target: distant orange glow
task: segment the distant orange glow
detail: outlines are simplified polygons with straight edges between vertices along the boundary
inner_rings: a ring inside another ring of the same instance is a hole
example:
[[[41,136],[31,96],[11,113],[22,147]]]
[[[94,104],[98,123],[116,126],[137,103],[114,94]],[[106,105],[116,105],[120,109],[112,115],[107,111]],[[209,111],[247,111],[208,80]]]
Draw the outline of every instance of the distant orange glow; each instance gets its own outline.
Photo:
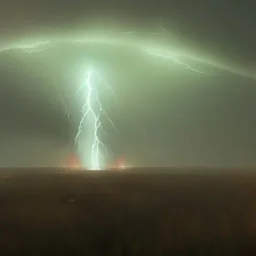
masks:
[[[82,168],[81,162],[80,162],[79,158],[75,155],[71,155],[68,159],[65,165],[65,167],[78,168]]]
[[[109,168],[112,169],[124,169],[126,165],[126,160],[124,156],[123,155],[118,158],[116,160],[113,164],[109,165]]]

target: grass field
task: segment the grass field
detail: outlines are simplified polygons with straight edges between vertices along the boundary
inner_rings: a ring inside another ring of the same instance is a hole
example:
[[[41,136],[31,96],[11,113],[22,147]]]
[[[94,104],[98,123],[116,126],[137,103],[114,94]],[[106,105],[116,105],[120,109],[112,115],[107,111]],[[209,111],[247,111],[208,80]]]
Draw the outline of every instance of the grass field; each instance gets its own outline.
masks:
[[[256,171],[252,170],[223,170],[193,169],[141,168],[122,171],[113,171],[91,172],[79,170],[75,171],[64,169],[30,169],[0,169],[0,255],[112,255],[224,255],[256,255]]]

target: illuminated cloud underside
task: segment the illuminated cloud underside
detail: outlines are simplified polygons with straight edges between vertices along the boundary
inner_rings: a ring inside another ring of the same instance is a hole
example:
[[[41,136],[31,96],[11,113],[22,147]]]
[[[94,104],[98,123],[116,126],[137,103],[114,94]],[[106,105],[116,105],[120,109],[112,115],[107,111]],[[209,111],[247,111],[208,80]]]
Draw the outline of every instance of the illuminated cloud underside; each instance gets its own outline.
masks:
[[[131,47],[144,53],[153,56],[164,59],[168,59],[177,63],[185,66],[193,71],[196,70],[184,63],[184,59],[189,61],[190,60],[196,61],[214,66],[227,71],[256,79],[255,67],[247,67],[219,56],[213,57],[214,55],[199,49],[189,42],[183,42],[181,39],[174,36],[166,36],[165,30],[161,31],[164,33],[143,33],[143,31],[135,30],[136,31],[121,32],[117,33],[112,31],[102,32],[87,32],[82,36],[77,34],[75,35],[49,37],[52,39],[40,40],[23,40],[18,43],[11,44],[1,47],[2,52],[15,49],[24,51],[28,53],[39,52],[47,49],[59,43],[84,44],[95,44],[100,46],[101,44],[106,45],[114,45],[126,47]]]

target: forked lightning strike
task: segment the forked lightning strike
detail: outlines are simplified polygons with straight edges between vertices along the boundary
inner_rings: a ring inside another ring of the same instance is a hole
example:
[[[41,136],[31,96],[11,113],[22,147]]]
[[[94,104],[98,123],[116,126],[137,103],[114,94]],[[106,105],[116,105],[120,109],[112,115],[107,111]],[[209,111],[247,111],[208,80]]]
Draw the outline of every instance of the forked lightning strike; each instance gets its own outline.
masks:
[[[103,130],[101,118],[103,114],[111,124],[115,127],[113,123],[108,116],[106,112],[103,108],[99,98],[99,89],[97,86],[100,81],[95,80],[98,76],[97,72],[93,69],[90,69],[87,73],[86,80],[84,84],[79,88],[78,92],[82,92],[84,96],[84,103],[82,107],[82,117],[80,121],[77,134],[75,138],[75,143],[79,145],[82,139],[81,135],[89,125],[92,129],[92,142],[90,146],[89,144],[90,150],[90,158],[89,169],[94,170],[101,170],[102,166],[100,159],[100,148],[103,147],[107,152],[107,148],[100,138],[100,131],[106,134],[104,128]],[[81,153],[87,155],[86,148],[81,149],[86,151]],[[83,138],[84,140],[89,139],[87,138]]]
[[[95,69],[91,69],[87,72],[84,84],[77,90],[82,98],[82,116],[78,127],[78,131],[75,138],[75,142],[79,149],[82,160],[87,159],[86,161],[90,170],[100,170],[102,167],[102,163],[101,158],[102,154],[101,149],[107,150],[107,148],[101,139],[101,135],[106,133],[102,125],[102,118],[103,116],[116,128],[103,108],[100,99],[98,84],[104,84],[104,89],[110,90],[112,88],[102,80]],[[87,37],[87,39],[81,40],[73,39],[67,41],[74,45],[93,43],[97,43],[114,45],[133,46],[138,48],[147,55],[158,58],[170,60],[178,65],[197,73],[208,75],[208,74],[197,70],[185,63],[180,61],[180,59],[169,49],[157,44],[146,43],[144,44],[132,41],[134,39],[129,40],[120,36],[114,38],[95,36],[97,37]],[[21,50],[27,53],[37,53],[50,48],[57,42],[49,41],[45,41],[32,44],[11,45],[4,48],[0,48],[0,53],[3,52],[13,50]],[[133,34],[137,32],[136,30],[122,34]],[[64,109],[68,117],[69,117],[68,109]],[[166,32],[163,27],[161,31]],[[89,155],[88,152],[87,146],[89,149]],[[184,55],[179,57],[185,57]],[[87,144],[86,147],[83,145]]]

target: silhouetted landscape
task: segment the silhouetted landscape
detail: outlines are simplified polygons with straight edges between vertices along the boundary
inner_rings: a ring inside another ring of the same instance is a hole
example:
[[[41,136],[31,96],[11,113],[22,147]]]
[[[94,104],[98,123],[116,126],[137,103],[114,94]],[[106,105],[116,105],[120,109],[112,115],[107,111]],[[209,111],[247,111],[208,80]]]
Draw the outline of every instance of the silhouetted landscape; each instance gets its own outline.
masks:
[[[0,255],[140,255],[256,255],[256,175],[254,170],[210,170],[202,168],[196,169],[141,168],[124,170],[100,171],[95,172],[79,170],[41,168],[37,169],[29,168],[19,169],[0,169]]]

